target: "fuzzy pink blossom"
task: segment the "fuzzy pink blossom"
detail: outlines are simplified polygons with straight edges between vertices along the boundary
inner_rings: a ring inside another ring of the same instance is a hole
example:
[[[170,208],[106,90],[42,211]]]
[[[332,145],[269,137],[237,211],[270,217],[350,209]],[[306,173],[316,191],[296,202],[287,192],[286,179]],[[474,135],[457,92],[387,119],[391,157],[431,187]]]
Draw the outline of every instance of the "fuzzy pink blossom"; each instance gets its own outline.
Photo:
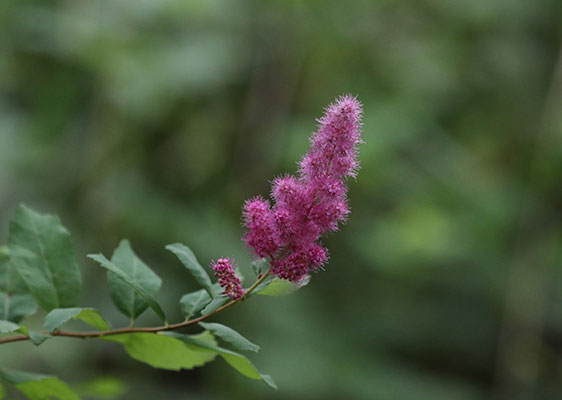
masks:
[[[276,252],[278,248],[277,239],[278,235],[274,215],[270,208],[269,202],[258,196],[246,201],[243,214],[246,226],[248,230],[244,238],[248,246],[254,249],[255,253],[260,257],[266,257]]]
[[[330,176],[337,177],[355,176],[359,165],[357,158],[357,146],[361,141],[361,125],[360,121],[362,113],[361,105],[353,96],[342,96],[334,103],[327,107],[324,116],[318,120],[320,124],[318,129],[311,139],[311,149],[303,158],[300,163],[302,176],[309,181],[317,179],[323,180]]]
[[[284,259],[277,259],[272,261],[272,272],[280,278],[289,280],[297,283],[307,276],[310,271],[315,271],[321,268],[328,259],[328,251],[321,246],[314,244],[309,247],[295,252],[294,252]]]
[[[243,296],[245,292],[241,285],[241,280],[235,273],[233,262],[228,258],[221,258],[212,263],[212,267],[215,272],[214,276],[218,278],[218,283],[223,289],[223,293],[236,300]]]
[[[347,188],[344,178],[356,176],[359,167],[357,145],[361,143],[361,105],[354,96],[342,96],[326,108],[324,116],[318,120],[319,127],[310,140],[311,146],[309,152],[300,160],[299,176],[285,175],[274,180],[272,186],[273,205],[259,196],[246,202],[244,208],[244,219],[247,230],[244,239],[248,246],[252,248],[257,257],[271,257],[272,273],[280,278],[300,283],[310,272],[320,269],[328,261],[328,251],[321,245],[320,237],[327,232],[338,230],[338,223],[345,221],[350,211],[346,199]]]

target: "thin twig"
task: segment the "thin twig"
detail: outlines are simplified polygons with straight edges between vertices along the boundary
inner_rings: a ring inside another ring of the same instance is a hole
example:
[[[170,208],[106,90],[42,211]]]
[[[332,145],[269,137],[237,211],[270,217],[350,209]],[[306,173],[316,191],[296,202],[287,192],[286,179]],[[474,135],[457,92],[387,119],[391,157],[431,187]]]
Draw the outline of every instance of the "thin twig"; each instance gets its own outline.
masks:
[[[70,331],[56,331],[51,333],[43,332],[45,334],[50,334],[51,336],[55,336],[79,338],[91,338],[121,334],[141,332],[149,332],[156,333],[162,331],[175,330],[195,324],[208,318],[242,301],[261,283],[270,275],[271,270],[269,270],[261,276],[254,283],[245,293],[243,296],[220,307],[212,313],[193,319],[174,324],[154,327],[132,327],[103,331],[74,332]],[[12,342],[30,340],[30,337],[26,335],[18,335],[4,338],[0,338],[0,344]]]

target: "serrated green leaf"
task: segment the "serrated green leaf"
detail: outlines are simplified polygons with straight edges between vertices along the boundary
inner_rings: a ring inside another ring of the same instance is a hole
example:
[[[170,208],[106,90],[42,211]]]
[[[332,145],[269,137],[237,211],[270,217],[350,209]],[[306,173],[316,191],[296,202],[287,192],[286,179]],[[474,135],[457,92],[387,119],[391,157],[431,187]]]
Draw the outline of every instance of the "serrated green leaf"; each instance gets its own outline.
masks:
[[[180,304],[182,312],[186,319],[190,319],[194,315],[199,312],[203,309],[211,302],[211,298],[205,289],[200,289],[198,291],[184,295],[180,300]]]
[[[67,308],[63,309],[54,309],[44,318],[44,327],[46,331],[53,332],[62,325],[72,319],[79,319],[101,331],[110,330],[111,328],[108,323],[104,320],[99,311],[92,308]]]
[[[229,296],[222,294],[213,299],[201,312],[202,315],[206,315],[214,313],[217,309],[226,303],[230,298]]]
[[[134,276],[127,270],[123,270],[118,266],[114,264],[101,254],[90,254],[88,257],[98,262],[103,267],[114,273],[136,291],[134,292],[139,295],[154,311],[162,321],[166,321],[164,312],[156,301],[151,293],[147,291],[143,282],[143,281]]]
[[[259,285],[254,292],[261,295],[276,296],[283,296],[291,294],[295,292],[308,284],[310,280],[310,276],[308,276],[301,281],[297,283],[291,282],[287,280],[276,278],[274,278],[268,283],[263,286]]]
[[[0,375],[8,382],[14,385],[19,390],[25,394],[31,400],[79,400],[78,396],[63,382],[57,378],[52,376],[36,374],[0,368]]]
[[[101,339],[123,343],[127,352],[132,358],[156,368],[161,368],[171,370],[190,369],[199,366],[201,366],[215,358],[216,354],[211,353],[193,344],[187,344],[177,339],[161,334],[143,332],[105,336]],[[202,334],[193,336],[202,343],[211,344],[216,344],[212,334],[206,332]]]
[[[118,267],[130,277],[136,284],[144,289],[149,294],[153,297],[156,296],[161,286],[161,280],[136,254],[133,250],[128,240],[122,240],[112,255],[111,262]],[[108,286],[110,295],[114,303],[121,312],[133,320],[135,319],[147,309],[148,305],[146,301],[137,293],[133,287],[125,282],[113,272],[108,271],[107,276]]]
[[[190,248],[180,243],[166,245],[166,249],[174,253],[178,258],[190,272],[198,283],[206,290],[210,297],[214,298],[215,294],[212,282],[209,276],[203,267],[199,263]]]
[[[74,247],[70,235],[57,216],[40,214],[20,204],[10,224],[9,235],[9,244],[10,260],[40,307],[47,312],[55,308],[74,306],[81,292],[82,284],[81,274],[75,261]]]
[[[277,389],[277,387],[271,376],[260,373],[252,363],[243,355],[230,350],[219,347],[213,344],[199,341],[196,337],[190,337],[190,336],[174,332],[166,332],[165,335],[173,337],[183,341],[185,344],[192,344],[209,350],[218,354],[230,365],[242,374],[252,379],[263,380],[266,384],[275,389]]]
[[[210,323],[200,322],[199,324],[205,329],[229,343],[237,349],[237,350],[258,352],[260,348],[259,346],[251,342],[247,339],[231,328],[226,326],[219,323]]]
[[[4,320],[0,320],[0,334],[12,333],[18,331],[20,328],[20,326],[10,321]]]

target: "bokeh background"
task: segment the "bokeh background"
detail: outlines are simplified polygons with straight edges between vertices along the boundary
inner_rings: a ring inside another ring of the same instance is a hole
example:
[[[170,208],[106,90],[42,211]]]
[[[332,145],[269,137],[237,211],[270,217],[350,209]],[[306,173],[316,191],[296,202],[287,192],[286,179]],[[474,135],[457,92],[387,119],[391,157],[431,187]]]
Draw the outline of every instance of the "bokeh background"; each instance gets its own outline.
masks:
[[[252,359],[259,369],[274,376],[280,388],[277,392],[239,375],[221,360],[192,371],[173,372],[157,370],[131,360],[117,344],[56,339],[38,348],[24,342],[0,348],[1,365],[55,375],[74,385],[105,375],[122,380],[129,388],[121,399],[387,399],[391,400],[562,399],[562,60],[562,3],[558,0],[275,1],[209,0],[128,0],[56,1],[2,0],[0,7],[0,244],[6,241],[9,220],[20,201],[44,212],[57,213],[73,234],[86,285],[81,304],[100,308],[115,326],[127,325],[108,300],[104,271],[84,256],[100,250],[109,256],[121,238],[129,238],[137,252],[165,281],[158,299],[174,321],[180,319],[178,297],[196,288],[192,278],[163,246],[180,240],[193,248],[203,264],[221,256],[234,256],[248,278],[250,256],[241,241],[240,206],[247,197],[268,193],[270,180],[283,172],[294,172],[324,107],[341,93],[353,93],[364,103],[364,143],[361,148],[362,171],[350,185],[351,218],[340,231],[324,240],[333,255],[325,272],[315,275],[307,289],[285,298],[255,298],[217,317],[263,347]],[[157,324],[156,318],[147,310],[138,324]],[[40,314],[30,324],[41,324]]]

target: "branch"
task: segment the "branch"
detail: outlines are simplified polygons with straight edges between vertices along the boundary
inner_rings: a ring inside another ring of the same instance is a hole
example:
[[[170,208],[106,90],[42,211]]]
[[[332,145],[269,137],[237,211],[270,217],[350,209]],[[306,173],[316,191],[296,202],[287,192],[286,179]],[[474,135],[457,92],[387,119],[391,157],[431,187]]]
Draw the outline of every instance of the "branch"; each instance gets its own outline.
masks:
[[[83,339],[129,333],[142,332],[149,332],[156,333],[162,331],[175,330],[195,324],[208,318],[244,300],[246,296],[253,292],[259,284],[263,282],[270,274],[271,270],[268,270],[256,280],[252,286],[248,288],[243,296],[220,307],[212,313],[193,319],[175,324],[153,327],[136,327],[122,328],[105,331],[91,331],[83,332],[61,331],[56,331],[51,333],[43,332],[52,336],[57,336],[79,338]],[[28,335],[18,335],[5,338],[0,338],[0,344],[12,342],[31,340]]]

